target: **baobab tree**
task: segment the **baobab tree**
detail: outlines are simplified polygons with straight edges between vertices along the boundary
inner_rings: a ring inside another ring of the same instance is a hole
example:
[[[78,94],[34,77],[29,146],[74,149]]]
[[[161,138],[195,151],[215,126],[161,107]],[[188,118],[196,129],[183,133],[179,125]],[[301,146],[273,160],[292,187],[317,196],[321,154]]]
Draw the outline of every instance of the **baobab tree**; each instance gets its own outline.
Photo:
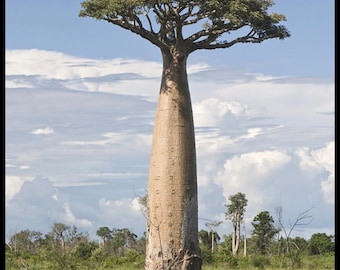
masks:
[[[112,231],[106,226],[105,227],[101,227],[96,231],[96,235],[102,238],[103,244],[103,248],[105,251],[106,247],[106,243],[108,239],[112,238],[112,234],[111,236]]]
[[[241,224],[243,221],[245,209],[246,206],[248,201],[244,193],[238,192],[237,194],[229,196],[230,204],[224,206],[226,206],[227,207],[226,218],[231,220],[232,222],[232,252],[234,256],[237,256],[238,254],[240,244],[241,234]]]
[[[52,231],[52,233],[56,238],[56,239],[60,241],[61,245],[61,255],[64,256],[66,255],[65,250],[65,231],[67,232],[70,228],[71,227],[62,223],[54,223]]]
[[[275,38],[282,39],[290,36],[289,32],[280,22],[285,20],[285,16],[274,12],[269,14],[268,9],[275,3],[270,0],[198,0],[192,1],[182,0],[178,1],[166,0],[88,0],[81,3],[81,9],[79,16],[103,20],[130,31],[149,41],[160,49],[163,62],[162,76],[154,126],[148,183],[147,232],[147,244],[145,268],[150,270],[165,269],[201,269],[201,264],[198,237],[197,177],[195,139],[192,109],[186,67],[188,56],[195,51],[203,49],[209,50],[223,48],[228,48],[238,43],[260,43],[266,40]]]

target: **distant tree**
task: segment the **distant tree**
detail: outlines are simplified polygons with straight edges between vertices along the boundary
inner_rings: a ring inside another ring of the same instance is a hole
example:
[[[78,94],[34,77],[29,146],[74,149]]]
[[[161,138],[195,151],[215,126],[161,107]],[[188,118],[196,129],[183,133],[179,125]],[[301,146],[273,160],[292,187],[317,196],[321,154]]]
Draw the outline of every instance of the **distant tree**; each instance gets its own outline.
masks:
[[[208,1],[198,0],[193,1],[181,0],[177,1],[171,0],[88,0],[81,3],[82,9],[78,15],[105,21],[130,31],[149,41],[160,49],[163,61],[163,70],[157,110],[155,121],[150,164],[148,194],[148,203],[146,269],[201,269],[198,240],[198,215],[196,153],[193,117],[187,73],[187,60],[189,55],[198,50],[205,49],[209,50],[221,48],[228,48],[236,44],[245,43],[260,43],[266,40],[275,38],[282,39],[290,36],[288,30],[279,23],[285,20],[285,16],[277,13],[269,14],[267,10],[275,3],[271,0],[233,0],[229,1],[215,0]]]
[[[73,225],[69,227],[69,228],[66,232],[66,242],[69,249],[72,249],[80,243],[85,242],[89,242],[89,236],[87,232],[83,232],[79,231],[77,227],[74,225]]]
[[[327,235],[326,233],[315,233],[317,234],[313,234],[308,242],[308,250],[310,255],[324,255],[335,251],[335,244],[333,240],[335,238],[331,235]]]
[[[300,253],[302,254],[303,253],[305,254],[307,250],[308,245],[308,241],[304,238],[300,237],[297,236],[297,237],[291,239],[291,243],[292,242],[294,246],[298,248]]]
[[[231,255],[232,253],[232,236],[231,234],[229,235],[223,235],[222,237],[222,241],[220,243],[220,249],[222,248],[227,255]]]
[[[209,228],[210,232],[209,233],[211,241],[211,252],[214,253],[216,249],[217,243],[220,239],[220,237],[216,231],[217,227],[223,222],[221,221],[210,221],[205,223],[205,225]]]
[[[297,243],[292,240],[291,235],[293,231],[298,229],[298,227],[306,226],[312,222],[312,217],[309,213],[311,209],[308,209],[300,213],[293,222],[289,221],[289,228],[285,227],[283,221],[283,208],[280,206],[276,208],[278,220],[280,227],[283,232],[284,237],[281,238],[285,240],[278,243],[285,242],[285,252],[283,252],[283,260],[287,255],[291,263],[291,269],[295,269],[300,260],[300,257],[302,253],[302,249],[297,244]]]
[[[124,252],[126,248],[130,248],[133,247],[136,242],[137,237],[138,236],[129,230],[130,229],[125,228],[119,229],[113,228],[112,231],[112,241],[114,249],[118,251],[122,255],[124,255]]]
[[[238,254],[241,236],[241,224],[243,220],[246,205],[247,206],[248,201],[244,193],[238,192],[237,194],[229,196],[229,200],[230,202],[227,206],[226,204],[227,209],[226,216],[227,219],[231,220],[232,224],[232,252],[235,257]]]
[[[60,241],[61,253],[63,255],[65,255],[65,231],[69,230],[70,228],[71,227],[62,223],[54,223],[52,230],[52,234],[55,236],[55,240]]]
[[[208,248],[211,248],[211,243],[209,233],[208,231],[202,229],[202,230],[199,231],[199,237],[200,243],[204,246]]]
[[[252,234],[255,238],[257,248],[260,252],[262,254],[268,254],[270,251],[270,247],[273,239],[275,235],[279,232],[279,228],[274,227],[274,220],[273,218],[268,211],[262,211],[255,217],[251,223],[254,228],[252,232]]]
[[[93,241],[80,241],[75,247],[73,253],[74,256],[78,259],[77,262],[80,263],[86,261],[84,260],[89,260],[92,255],[93,252],[98,248],[98,244]]]
[[[103,249],[107,248],[106,247],[106,243],[108,239],[112,238],[112,234],[111,236],[112,231],[107,227],[105,226],[106,227],[101,227],[96,231],[96,235],[100,237],[101,237],[101,238],[103,242]]]
[[[29,252],[33,253],[39,246],[40,241],[43,234],[37,231],[33,231],[26,229],[28,230],[23,230],[18,233],[14,234],[10,239],[8,244],[7,244],[13,252],[18,253]]]
[[[145,254],[146,244],[146,237],[145,239],[146,234],[144,231],[143,236],[142,236],[137,239],[136,240],[133,247],[136,252],[138,252],[140,254]]]

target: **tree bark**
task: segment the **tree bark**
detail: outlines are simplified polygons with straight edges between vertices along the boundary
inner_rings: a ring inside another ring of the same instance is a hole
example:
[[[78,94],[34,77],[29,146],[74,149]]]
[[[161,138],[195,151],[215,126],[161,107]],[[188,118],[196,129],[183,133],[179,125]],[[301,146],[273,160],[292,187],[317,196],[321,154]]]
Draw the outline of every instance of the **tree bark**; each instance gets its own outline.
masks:
[[[236,221],[237,219],[235,218],[235,222],[233,219],[232,230],[232,253],[235,257],[237,254],[236,243],[237,239],[236,234],[237,236],[237,221]]]
[[[247,254],[247,240],[246,229],[244,221],[243,223],[244,237],[244,256],[248,255]]]
[[[196,161],[195,139],[192,109],[186,69],[187,55],[176,50],[162,50],[163,62],[163,68],[162,79],[155,119],[149,172],[147,211],[148,215],[147,226],[147,244],[145,269],[150,270],[166,269],[201,270],[201,263],[198,239],[198,215]]]
[[[241,229],[241,215],[239,212],[237,215],[237,230],[236,245],[235,250],[236,248],[236,255],[238,255],[240,243]]]
[[[62,256],[65,256],[66,255],[65,248],[65,240],[63,234],[63,233],[60,234],[61,238],[61,252]]]
[[[236,256],[238,255],[240,239],[240,227],[241,217],[239,213],[235,213],[235,217],[233,221],[233,225],[232,240],[232,252],[234,256]]]

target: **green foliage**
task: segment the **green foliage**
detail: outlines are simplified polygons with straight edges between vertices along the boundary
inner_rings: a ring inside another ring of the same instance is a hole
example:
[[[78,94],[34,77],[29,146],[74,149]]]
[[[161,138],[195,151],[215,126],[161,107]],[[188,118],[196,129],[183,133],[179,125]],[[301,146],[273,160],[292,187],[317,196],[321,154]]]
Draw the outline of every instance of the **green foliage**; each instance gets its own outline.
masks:
[[[321,270],[332,269],[332,270],[336,269],[335,261],[335,257],[334,253],[330,254],[324,255],[304,256],[302,259],[302,265],[305,269],[314,270]]]
[[[234,269],[238,267],[238,259],[235,257],[231,255],[230,255],[225,259],[227,259],[227,263],[229,267]]]
[[[109,230],[106,226],[98,229],[97,236],[106,236],[108,245],[106,248],[94,241],[90,240],[87,233],[79,232],[77,227],[56,223],[52,228],[51,232],[43,236],[40,232],[24,230],[13,235],[5,247],[6,270],[28,269],[33,270],[93,270],[105,270],[114,269],[122,270],[143,269],[145,260],[145,236],[139,238],[127,228]],[[200,230],[200,245],[203,264],[202,270],[237,269],[245,269],[249,270],[262,269],[293,269],[314,270],[334,269],[335,249],[334,236],[323,233],[315,233],[308,241],[300,237],[275,240],[271,239],[271,244],[267,246],[269,252],[262,254],[257,254],[257,235],[253,234],[247,241],[247,256],[232,256],[232,235],[223,235],[221,242],[217,243],[216,250],[212,253],[211,246],[211,236],[206,230]],[[267,211],[263,211],[254,218],[254,232],[260,228],[266,231],[275,228],[267,225],[272,223],[272,219]],[[65,243],[65,254],[60,250],[60,240],[63,236]]]
[[[258,250],[259,250],[261,254],[265,254],[270,252],[270,246],[273,238],[279,231],[279,229],[274,227],[274,220],[273,218],[268,211],[262,211],[255,217],[251,223],[254,228],[252,232],[256,240],[256,246]]]
[[[275,3],[271,0],[233,0],[229,1],[219,0],[215,0],[205,1],[201,0],[191,1],[177,1],[165,0],[161,1],[149,0],[88,0],[81,3],[82,8],[79,13],[79,17],[90,17],[100,20],[104,20],[137,34],[151,42],[162,49],[171,47],[184,48],[189,53],[199,49],[208,49],[227,48],[237,43],[259,43],[267,39],[276,38],[283,39],[290,36],[289,31],[279,22],[287,20],[283,14],[274,13],[270,14],[267,10]],[[192,26],[196,24],[201,24],[202,28],[195,33]],[[229,34],[228,39],[222,36],[231,33],[236,33],[237,38],[231,39]],[[189,34],[184,36],[184,32]],[[247,34],[243,35],[246,30]]]
[[[252,264],[251,261],[252,257],[247,256],[243,256],[238,258],[238,269],[248,269],[251,265]]]
[[[313,234],[309,242],[308,248],[310,256],[311,255],[324,255],[328,253],[336,251],[335,250],[335,244],[333,241],[333,236],[329,235],[328,237],[325,233],[315,233],[317,234]]]
[[[89,259],[92,255],[92,254],[98,247],[97,243],[93,242],[79,242],[72,251],[72,254],[81,261],[81,260],[85,260]]]
[[[136,239],[131,232],[126,229],[114,229],[116,237],[132,235],[135,244],[129,243],[129,241],[122,241],[126,247],[118,247],[125,252],[113,252],[113,250],[105,250],[96,242],[89,240],[86,233],[81,233],[75,228],[70,225],[65,242],[66,248],[66,255],[61,255],[60,248],[53,240],[50,233],[42,237],[40,233],[34,234],[40,236],[31,239],[30,245],[36,248],[23,251],[15,251],[15,241],[14,240],[17,236],[32,235],[28,229],[10,237],[12,245],[7,245],[5,251],[5,258],[6,270],[28,269],[33,270],[90,270],[94,269],[99,270],[107,270],[111,269],[122,270],[144,269],[145,254],[141,251],[145,250],[145,238]],[[242,269],[246,270],[267,269],[286,269],[291,268],[291,263],[289,259],[281,254],[275,255],[260,255],[255,253],[255,241],[252,237],[248,239],[249,247],[248,252],[249,256],[233,256],[231,250],[231,235],[224,235],[222,240],[217,246],[216,252],[212,253],[210,248],[201,243],[201,254],[203,262],[202,270]],[[333,236],[329,236],[322,233],[313,234],[309,241],[299,237],[289,240],[302,250],[309,248],[315,244],[323,250],[324,255],[309,255],[309,252],[300,254],[294,262],[294,269],[313,270],[335,269],[334,240]],[[271,245],[272,254],[278,251],[277,245]],[[144,244],[144,248],[136,244],[137,243]],[[286,252],[284,249],[280,252]]]
[[[230,202],[227,206],[226,204],[227,210],[226,217],[229,219],[235,219],[235,216],[240,215],[240,216],[242,219],[245,211],[245,207],[247,206],[248,199],[247,201],[245,194],[240,192],[237,193],[237,194],[229,196],[229,198],[228,198]]]
[[[201,254],[202,262],[203,266],[205,264],[209,264],[213,263],[213,255],[211,251],[211,248],[206,246],[207,245],[201,245]]]
[[[270,265],[270,259],[268,257],[261,255],[257,256],[252,258],[252,265],[258,269],[264,269],[268,266]]]
[[[79,16],[83,17],[85,16],[89,16],[99,20],[104,19],[109,16],[113,18],[118,16],[131,17],[132,15],[136,15],[140,13],[141,9],[145,6],[145,2],[147,1],[129,0],[122,1],[118,0],[94,0],[90,1],[86,1],[81,3],[83,10],[80,11]]]
[[[211,239],[210,239],[208,231],[204,230],[200,230],[199,233],[199,240],[200,242],[205,248],[210,249],[211,247]]]

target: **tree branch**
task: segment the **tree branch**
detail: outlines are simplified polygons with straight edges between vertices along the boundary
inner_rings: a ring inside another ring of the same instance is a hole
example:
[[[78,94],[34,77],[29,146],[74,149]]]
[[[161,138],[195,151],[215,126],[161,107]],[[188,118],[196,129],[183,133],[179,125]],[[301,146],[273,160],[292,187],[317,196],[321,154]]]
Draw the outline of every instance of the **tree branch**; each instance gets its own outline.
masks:
[[[248,34],[242,37],[236,38],[233,40],[228,42],[227,40],[214,43],[213,42],[217,39],[213,40],[214,39],[208,37],[208,38],[202,41],[193,44],[193,50],[204,49],[210,50],[215,49],[224,48],[228,48],[232,46],[237,43],[260,43],[264,41],[265,40],[273,38],[270,36],[258,34],[253,30],[251,30]],[[212,43],[211,41],[209,44],[209,42],[212,39]],[[221,34],[217,35],[220,36]]]
[[[146,39],[160,48],[168,47],[167,46],[167,44],[166,44],[160,40],[157,34],[150,30],[151,31],[149,31],[142,27],[141,20],[137,21],[138,25],[134,24],[136,23],[132,23],[126,18],[115,18],[105,17],[104,20],[108,21],[108,22],[121,27],[132,32],[137,34]],[[132,21],[135,22],[135,21],[136,20]]]

